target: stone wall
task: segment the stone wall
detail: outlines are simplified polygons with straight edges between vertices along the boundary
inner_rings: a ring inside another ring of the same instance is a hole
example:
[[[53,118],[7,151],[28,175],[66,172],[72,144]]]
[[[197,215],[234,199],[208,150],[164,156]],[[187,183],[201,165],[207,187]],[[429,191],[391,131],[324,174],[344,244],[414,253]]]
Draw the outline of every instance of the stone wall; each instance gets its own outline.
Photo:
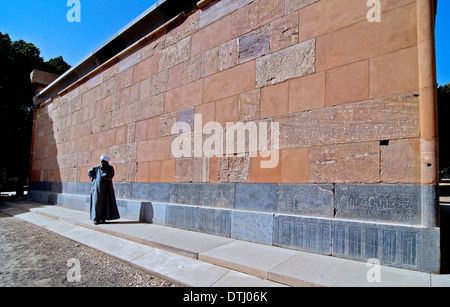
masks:
[[[418,46],[419,0],[381,0],[381,22],[368,22],[366,0],[221,0],[197,7],[166,27],[79,80],[36,109],[31,172],[32,189],[30,197],[62,205],[74,203],[66,199],[81,197],[81,209],[89,192],[87,170],[98,163],[101,154],[109,155],[116,170],[115,187],[123,208],[146,205],[154,209],[153,222],[240,239],[365,261],[370,258],[379,258],[383,264],[427,271],[439,271],[439,228],[423,226],[424,215],[433,214],[424,209],[424,202],[436,206],[436,185],[423,185],[421,123],[420,50]],[[238,122],[244,123],[231,142],[227,142]]]

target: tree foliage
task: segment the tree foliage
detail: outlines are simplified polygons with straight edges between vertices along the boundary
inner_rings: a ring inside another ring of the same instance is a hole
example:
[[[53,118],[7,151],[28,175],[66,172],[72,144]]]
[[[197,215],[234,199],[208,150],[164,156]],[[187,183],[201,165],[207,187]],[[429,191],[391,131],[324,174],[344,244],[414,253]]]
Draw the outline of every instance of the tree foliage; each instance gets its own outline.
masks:
[[[64,73],[70,66],[64,61],[62,57],[57,57],[46,62],[40,55],[40,51],[34,44],[26,42],[22,40],[12,41],[8,34],[0,33],[0,139],[2,151],[0,149],[0,184],[11,183],[25,183],[29,173],[31,143],[33,119],[33,106],[32,99],[35,93],[35,89],[30,80],[30,74],[33,69],[37,69],[58,74]]]
[[[439,158],[440,168],[441,174],[445,173],[450,175],[450,130],[449,125],[446,121],[450,118],[450,83],[443,86],[439,86],[437,90],[438,98],[438,114],[439,136]]]

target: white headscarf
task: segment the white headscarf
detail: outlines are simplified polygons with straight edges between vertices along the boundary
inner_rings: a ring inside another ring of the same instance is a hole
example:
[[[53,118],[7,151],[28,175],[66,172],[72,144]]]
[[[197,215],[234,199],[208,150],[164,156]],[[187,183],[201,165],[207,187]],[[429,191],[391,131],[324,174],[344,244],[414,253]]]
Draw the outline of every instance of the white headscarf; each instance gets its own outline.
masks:
[[[100,157],[100,161],[105,161],[109,162],[110,161],[110,157],[106,156],[107,155],[103,155]]]

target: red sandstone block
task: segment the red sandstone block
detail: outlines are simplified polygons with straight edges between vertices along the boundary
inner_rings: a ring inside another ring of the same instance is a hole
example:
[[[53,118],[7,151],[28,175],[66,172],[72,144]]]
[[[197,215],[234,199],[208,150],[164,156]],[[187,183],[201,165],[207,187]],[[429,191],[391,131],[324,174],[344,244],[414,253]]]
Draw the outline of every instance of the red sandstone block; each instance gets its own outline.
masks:
[[[325,103],[325,72],[319,72],[306,76],[289,80],[289,113],[292,113],[307,110],[315,109],[324,107]]]
[[[160,182],[161,176],[161,161],[150,161],[148,165],[148,182]]]
[[[143,120],[135,123],[135,140],[138,141],[146,140],[147,130],[147,120]]]
[[[204,79],[203,103],[205,103],[236,95],[254,89],[255,85],[256,65],[254,60],[246,63],[210,76],[205,78]]]
[[[215,120],[215,102],[199,105],[195,107],[195,114],[197,115],[201,115],[202,127],[202,129],[204,125],[209,122],[214,122]]]
[[[279,150],[274,150],[272,151],[267,151],[258,153],[257,157],[251,157],[251,163],[250,174],[248,180],[249,183],[281,183],[281,165],[279,162],[274,160],[279,159]],[[271,167],[265,168],[263,162],[269,162],[272,158],[275,163]]]
[[[417,137],[412,139],[391,140],[383,142],[380,147],[381,151],[381,164],[380,181],[387,183],[418,183],[421,181],[420,166],[420,141]]]
[[[146,127],[146,139],[150,139],[159,138],[160,136],[160,119],[159,117],[155,117],[147,120]]]
[[[133,73],[133,84],[135,84],[141,81],[149,78],[155,74],[157,73],[157,67],[158,63],[156,57],[151,57],[135,65]]]
[[[182,85],[183,71],[184,64],[182,63],[181,63],[169,69],[169,75],[168,79],[167,90],[170,90],[174,88],[178,87]]]
[[[278,115],[287,114],[289,106],[289,82],[284,82],[271,86],[265,87],[261,89],[261,104],[260,115],[261,119],[270,117]]]
[[[233,38],[231,31],[231,15],[229,15],[203,28],[192,35],[191,48],[191,57],[194,57],[220,45],[228,41]]]
[[[329,70],[326,73],[326,100],[325,104],[328,106],[364,100],[369,98],[369,61],[367,60],[362,61],[346,65]]]
[[[372,98],[405,92],[418,91],[419,87],[418,80],[418,58],[417,47],[415,46],[410,48],[404,49],[396,52],[371,59],[370,64],[370,97]]]
[[[225,98],[220,100],[215,103],[215,121],[219,123],[225,128],[227,122],[232,122],[234,123],[238,121],[238,96],[231,96],[233,97]]]
[[[168,182],[170,183],[174,182],[175,174],[175,159],[171,159],[169,160],[165,160],[161,161],[161,176],[160,181],[163,182]]]
[[[289,149],[281,150],[280,153],[281,180],[282,183],[304,183],[308,182],[308,148],[297,148],[295,149]]]
[[[367,143],[359,143],[332,145],[327,146],[313,147],[309,148],[309,182],[320,183],[374,183],[379,182],[380,166],[380,146],[379,142],[369,142]]]
[[[137,182],[148,182],[149,168],[149,162],[140,162],[138,163],[137,172]]]
[[[171,140],[172,140],[171,136],[166,136],[168,137],[164,137],[157,139],[152,139],[144,141],[138,142],[137,153],[137,161],[143,161],[166,160],[170,158],[171,144]]]
[[[202,104],[203,88],[203,79],[199,80],[174,89],[169,91],[164,94],[164,113],[168,113],[179,110],[198,105]]]
[[[391,11],[387,12],[382,15],[383,21],[379,23],[369,23],[366,19],[354,24],[320,36],[316,38],[316,71],[327,69],[392,52],[398,50],[413,46],[417,44],[417,29],[416,8],[415,4],[410,4]],[[320,3],[329,1],[320,1]]]

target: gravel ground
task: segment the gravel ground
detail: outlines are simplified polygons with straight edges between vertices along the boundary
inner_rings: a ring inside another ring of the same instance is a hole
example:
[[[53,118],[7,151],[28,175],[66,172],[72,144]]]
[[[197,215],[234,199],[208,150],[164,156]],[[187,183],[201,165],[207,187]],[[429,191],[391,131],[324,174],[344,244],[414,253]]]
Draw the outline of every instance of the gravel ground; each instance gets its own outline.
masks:
[[[155,277],[94,249],[85,246],[42,228],[14,217],[9,216],[0,211],[0,287],[127,287],[175,287],[176,285],[168,281]],[[80,264],[81,281],[71,282],[67,279],[69,270],[73,267],[67,265],[69,259],[78,259]]]

